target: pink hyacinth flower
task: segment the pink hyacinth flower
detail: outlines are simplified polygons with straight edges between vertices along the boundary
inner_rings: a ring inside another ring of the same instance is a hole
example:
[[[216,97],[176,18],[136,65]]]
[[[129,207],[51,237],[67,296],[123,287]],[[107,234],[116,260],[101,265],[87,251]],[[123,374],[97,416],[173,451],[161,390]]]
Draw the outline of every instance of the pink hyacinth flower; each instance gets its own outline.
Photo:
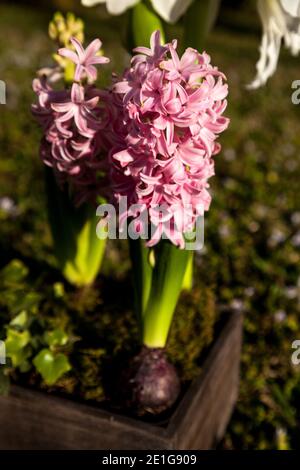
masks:
[[[151,38],[151,48],[137,48],[130,67],[114,85],[111,100],[109,125],[112,137],[110,154],[111,168],[111,177],[115,200],[120,201],[123,196],[127,197],[129,208],[121,219],[131,218],[138,227],[147,224],[143,228],[155,227],[147,246],[153,246],[163,237],[167,237],[170,241],[181,248],[185,246],[184,234],[190,232],[194,229],[197,218],[209,209],[211,200],[208,181],[214,174],[214,157],[220,150],[220,145],[217,141],[218,135],[228,127],[229,119],[223,116],[227,103],[228,86],[224,82],[224,74],[211,64],[209,54],[201,53],[189,47],[180,59],[177,53],[177,41],[161,46],[159,32],[155,31]],[[131,209],[132,205],[140,207],[140,213],[147,212],[148,218],[141,221],[136,210]]]
[[[71,38],[71,42],[75,49],[75,51],[65,48],[61,48],[58,52],[60,55],[69,59],[76,64],[75,77],[74,76],[75,81],[81,81],[86,75],[90,81],[93,82],[97,79],[97,70],[94,65],[104,64],[109,62],[109,59],[105,57],[97,55],[102,45],[101,41],[99,39],[95,39],[85,50],[81,43],[75,38]]]
[[[43,136],[40,148],[40,154],[43,161],[46,165],[52,168],[59,183],[69,183],[74,193],[75,203],[79,205],[88,200],[94,202],[99,194],[104,195],[106,188],[107,161],[106,157],[108,148],[106,133],[108,114],[104,100],[107,92],[100,90],[93,85],[74,82],[70,89],[66,88],[58,91],[54,90],[50,84],[47,75],[34,80],[33,88],[38,98],[38,103],[32,106],[32,111],[43,129]],[[85,50],[76,42],[83,59],[78,66],[76,79],[82,79],[84,73],[95,79],[94,64],[108,62],[102,57],[94,57],[102,42],[95,40]],[[64,50],[63,55],[77,60],[76,52]]]
[[[167,50],[167,46],[162,46],[161,41],[161,34],[159,30],[157,30],[151,35],[150,42],[150,48],[145,47],[141,46],[134,49],[134,51],[136,54],[133,59],[135,63],[140,59],[144,60],[144,56],[148,56],[148,61],[154,63],[158,61],[162,58],[164,54]]]

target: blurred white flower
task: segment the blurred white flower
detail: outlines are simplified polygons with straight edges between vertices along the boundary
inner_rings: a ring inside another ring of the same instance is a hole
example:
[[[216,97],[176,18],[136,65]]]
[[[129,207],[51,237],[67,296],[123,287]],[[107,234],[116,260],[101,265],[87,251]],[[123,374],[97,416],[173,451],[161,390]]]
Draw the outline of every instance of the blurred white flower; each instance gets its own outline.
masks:
[[[1,210],[5,213],[12,216],[17,215],[18,209],[15,203],[10,197],[6,196],[2,197],[0,197],[0,210]]]
[[[292,237],[291,242],[294,247],[300,247],[300,231],[299,231]]]
[[[235,149],[231,148],[228,148],[224,150],[223,155],[226,161],[231,161],[235,160],[236,156],[236,152]]]
[[[252,286],[250,286],[244,289],[245,296],[246,295],[248,297],[253,297],[253,296],[255,293],[255,288]]]
[[[92,7],[98,4],[102,3],[106,3],[106,6],[109,13],[114,15],[118,15],[122,14],[125,10],[133,6],[140,1],[138,0],[82,0],[82,4],[87,7]]]
[[[155,11],[166,21],[170,23],[175,23],[185,12],[188,8],[192,2],[192,0],[151,0],[152,5]],[[109,13],[113,15],[118,15],[123,13],[126,9],[130,8],[139,2],[141,0],[81,0],[84,6],[91,7],[101,3],[106,3],[106,6]]]
[[[245,304],[243,300],[236,298],[232,300],[230,304],[230,308],[235,311],[241,311],[245,310]]]
[[[278,311],[274,313],[274,318],[277,323],[281,323],[286,320],[287,316],[286,312],[283,310],[278,310]]]
[[[284,39],[285,46],[290,50],[293,55],[297,55],[300,50],[300,0],[258,0],[258,11],[261,18],[263,28],[263,32],[260,50],[260,58],[256,65],[257,73],[255,78],[247,87],[250,89],[255,89],[265,84],[269,78],[273,75],[276,70],[281,46],[282,39]]]
[[[298,211],[296,212],[294,212],[291,216],[291,220],[292,224],[298,226],[296,225],[300,225],[300,212]]]
[[[287,286],[284,290],[285,296],[289,299],[294,299],[298,297],[299,291],[298,287],[296,286]]]
[[[180,17],[184,14],[192,2],[192,0],[151,0],[154,10],[166,21],[170,23],[176,23]]]
[[[274,248],[285,241],[287,237],[287,236],[284,231],[277,227],[274,227],[268,240],[268,245],[269,247]]]

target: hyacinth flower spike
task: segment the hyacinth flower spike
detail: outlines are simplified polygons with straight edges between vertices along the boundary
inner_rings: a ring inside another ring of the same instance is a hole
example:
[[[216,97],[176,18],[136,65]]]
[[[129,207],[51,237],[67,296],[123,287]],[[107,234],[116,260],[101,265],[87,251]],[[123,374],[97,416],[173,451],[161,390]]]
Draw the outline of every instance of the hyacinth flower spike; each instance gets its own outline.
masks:
[[[53,88],[46,76],[34,79],[33,88],[38,98],[38,102],[32,106],[32,111],[43,130],[43,136],[40,148],[40,155],[46,167],[46,186],[48,205],[48,217],[53,239],[55,252],[58,264],[64,276],[70,283],[80,287],[90,284],[94,281],[100,269],[105,247],[105,240],[98,239],[96,235],[96,205],[100,198],[105,198],[107,148],[103,135],[104,122],[106,121],[105,109],[100,98],[101,90],[97,89],[93,83],[97,77],[95,65],[107,63],[109,59],[97,55],[102,43],[97,38],[85,50],[77,38],[71,38],[70,49],[65,47],[59,50],[59,55],[74,63],[72,81],[59,90]]]
[[[172,405],[178,394],[179,382],[174,368],[167,360],[165,348],[172,320],[190,258],[190,252],[187,248],[186,238],[195,231],[198,219],[209,209],[211,198],[209,191],[208,179],[214,174],[214,156],[221,150],[217,138],[228,126],[229,120],[223,116],[228,91],[224,75],[210,63],[210,57],[205,52],[201,54],[196,49],[188,48],[180,59],[177,53],[177,41],[161,46],[159,31],[152,34],[150,49],[138,48],[129,68],[114,86],[116,122],[111,123],[114,128],[119,130],[115,145],[110,153],[112,187],[116,202],[126,195],[128,202],[128,211],[121,216],[134,222],[141,234],[152,234],[147,242],[148,256],[139,257],[147,260],[152,269],[151,277],[140,291],[144,297],[140,303],[142,309],[140,313],[143,349],[133,362],[133,368],[129,382],[132,392],[132,401],[138,409],[156,413]],[[137,276],[144,277],[145,273],[138,272]],[[141,216],[145,211],[147,218]]]
[[[220,4],[220,0],[209,0],[205,3],[200,0],[195,0],[188,10],[189,5],[185,4],[185,23],[184,40],[186,47],[190,46],[202,50],[204,47],[206,37],[212,27],[217,16]],[[156,38],[160,33],[160,42],[164,42],[163,26],[158,17],[156,17],[154,12],[150,10],[148,6],[143,3],[139,3],[132,9],[131,18],[131,29],[132,37],[131,44],[147,44],[149,41],[150,31],[157,29]],[[136,278],[136,297],[142,300],[142,304],[145,305],[147,297],[149,294],[149,286],[152,274],[148,261],[148,254],[143,243],[139,240],[130,241],[130,248],[134,265],[133,273]],[[193,278],[194,253],[190,251],[188,258],[187,268],[183,280],[182,289],[189,292],[192,288]],[[147,56],[155,46],[154,34],[150,39],[150,48],[147,52],[145,47],[137,47],[134,52],[144,52]],[[134,274],[141,271],[142,276]]]

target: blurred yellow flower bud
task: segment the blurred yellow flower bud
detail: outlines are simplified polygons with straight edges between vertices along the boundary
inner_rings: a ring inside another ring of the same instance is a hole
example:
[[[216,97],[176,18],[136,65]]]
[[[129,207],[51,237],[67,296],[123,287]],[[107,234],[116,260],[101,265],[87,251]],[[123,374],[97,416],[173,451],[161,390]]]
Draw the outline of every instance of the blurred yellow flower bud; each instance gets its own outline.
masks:
[[[65,17],[61,12],[56,12],[54,15],[52,20],[49,24],[48,32],[51,39],[56,42],[59,47],[64,47],[73,50],[75,50],[70,40],[73,36],[82,43],[84,40],[84,22],[80,18],[76,18],[73,13],[67,13]],[[66,83],[71,82],[74,74],[74,64],[68,59],[63,57],[56,53],[52,57],[62,70]]]
[[[67,13],[66,18],[59,12],[55,13],[52,21],[50,22],[48,31],[51,39],[57,42],[60,47],[64,47],[73,48],[70,42],[70,38],[74,37],[81,42],[85,41],[84,40],[84,23],[80,18],[76,18],[73,13]]]

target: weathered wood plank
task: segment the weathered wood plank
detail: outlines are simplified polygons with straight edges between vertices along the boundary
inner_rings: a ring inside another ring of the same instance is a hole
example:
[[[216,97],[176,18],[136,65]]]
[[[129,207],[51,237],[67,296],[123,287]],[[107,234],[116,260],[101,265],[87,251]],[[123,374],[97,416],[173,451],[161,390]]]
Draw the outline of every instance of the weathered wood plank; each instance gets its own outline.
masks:
[[[169,426],[170,433],[177,433],[176,448],[185,449],[210,449],[223,435],[229,420],[238,394],[239,372],[242,332],[242,318],[241,314],[235,314],[228,322],[210,353],[204,367],[203,374],[191,386],[171,420]]]

